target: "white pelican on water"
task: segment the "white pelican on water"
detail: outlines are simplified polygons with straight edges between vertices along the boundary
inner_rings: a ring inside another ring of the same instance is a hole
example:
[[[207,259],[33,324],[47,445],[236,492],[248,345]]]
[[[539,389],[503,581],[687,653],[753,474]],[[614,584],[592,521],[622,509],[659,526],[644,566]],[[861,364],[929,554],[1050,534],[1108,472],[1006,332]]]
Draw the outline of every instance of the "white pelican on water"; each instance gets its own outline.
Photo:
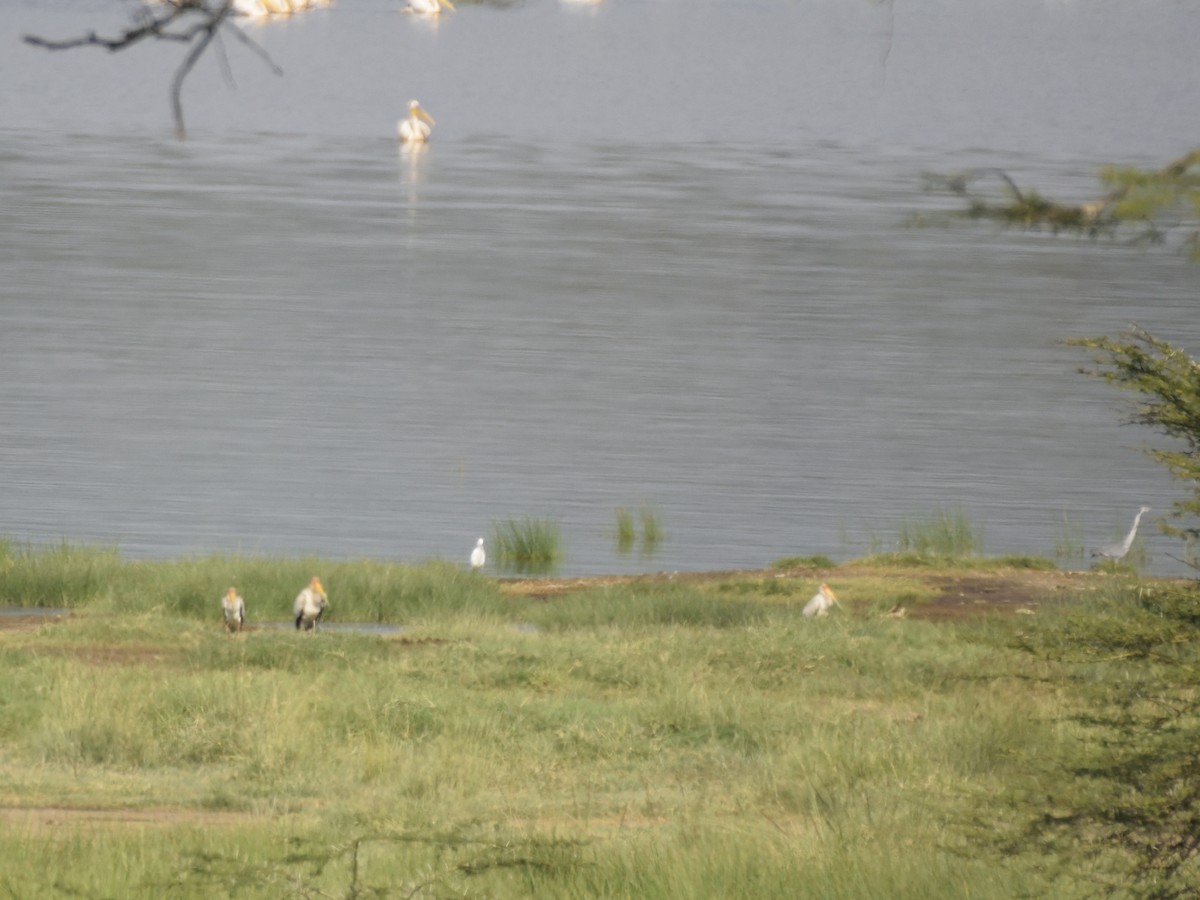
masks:
[[[413,99],[409,104],[409,116],[397,122],[397,132],[402,143],[423,143],[427,141],[435,123],[434,119],[421,107],[419,101]]]
[[[802,610],[803,617],[825,616],[834,604],[839,605],[834,591],[826,584],[822,582],[818,591],[808,602]]]
[[[484,565],[486,560],[486,556],[484,548],[484,539],[480,536],[475,547],[470,555],[470,563],[473,570],[480,570]]]
[[[245,606],[243,598],[239,595],[234,587],[230,587],[227,593],[222,598],[221,603],[225,627],[228,631],[239,632],[244,624],[245,614]]]
[[[411,14],[429,16],[439,16],[443,8],[447,9],[451,11],[456,11],[453,3],[448,0],[411,0],[405,8],[404,6],[403,12]]]
[[[327,596],[318,577],[314,576],[307,587],[299,593],[294,602],[293,613],[297,630],[311,630],[315,633],[317,624],[328,604]]]

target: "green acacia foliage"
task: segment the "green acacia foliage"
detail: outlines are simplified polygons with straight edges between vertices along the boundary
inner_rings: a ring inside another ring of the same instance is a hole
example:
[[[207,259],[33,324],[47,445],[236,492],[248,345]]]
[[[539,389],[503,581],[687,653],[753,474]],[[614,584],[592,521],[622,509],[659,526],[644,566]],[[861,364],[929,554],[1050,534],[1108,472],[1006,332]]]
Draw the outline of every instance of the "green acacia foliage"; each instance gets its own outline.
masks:
[[[1102,894],[1162,900],[1197,896],[1200,891],[1200,699],[1196,687],[1200,673],[1200,590],[1193,584],[1141,586],[1082,605],[1065,608],[1042,629],[1030,629],[1019,637],[1017,646],[1059,667],[1083,702],[1065,718],[1079,729],[1074,740],[1061,743],[1055,753],[1031,757],[1031,767],[1047,767],[1022,799],[1019,808],[1040,810],[1021,829],[1001,841],[1009,851],[1042,852],[1050,864],[1073,868],[1085,860],[1105,859],[1092,873]]]
[[[1200,261],[1200,149],[1196,149],[1158,169],[1142,169],[1125,166],[1107,166],[1098,175],[1106,190],[1103,196],[1083,202],[1058,202],[1031,188],[1023,188],[1002,169],[987,167],[947,175],[925,174],[926,187],[962,197],[968,206],[957,215],[994,221],[1010,226],[1092,236],[1130,234],[1138,241],[1163,242],[1169,229],[1175,229],[1194,260]],[[1003,199],[998,202],[978,185],[993,184],[1000,181]]]
[[[1097,213],[1110,215],[1115,221],[1146,223],[1151,237],[1161,237],[1155,219],[1165,212],[1177,212],[1188,231],[1186,239],[1193,259],[1200,260],[1200,149],[1195,149],[1159,170],[1146,170],[1129,167],[1110,166],[1101,170],[1100,178],[1110,189]]]
[[[1120,339],[1101,338],[1073,339],[1066,343],[1095,350],[1097,368],[1080,370],[1086,374],[1101,378],[1122,389],[1140,394],[1131,421],[1152,427],[1182,443],[1173,449],[1149,448],[1146,452],[1167,467],[1173,476],[1191,487],[1191,495],[1172,504],[1172,516],[1180,525],[1164,524],[1166,531],[1194,543],[1200,536],[1200,417],[1200,365],[1184,351],[1135,326]]]

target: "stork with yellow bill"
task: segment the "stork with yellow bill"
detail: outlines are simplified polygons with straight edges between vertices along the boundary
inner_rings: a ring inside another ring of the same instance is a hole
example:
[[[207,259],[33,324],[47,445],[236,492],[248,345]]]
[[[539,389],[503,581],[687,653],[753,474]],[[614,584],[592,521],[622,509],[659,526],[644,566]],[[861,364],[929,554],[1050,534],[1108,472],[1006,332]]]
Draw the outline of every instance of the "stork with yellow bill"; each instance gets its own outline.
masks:
[[[314,576],[307,587],[298,594],[294,602],[293,611],[296,629],[316,632],[317,624],[328,605],[327,596],[318,577]]]

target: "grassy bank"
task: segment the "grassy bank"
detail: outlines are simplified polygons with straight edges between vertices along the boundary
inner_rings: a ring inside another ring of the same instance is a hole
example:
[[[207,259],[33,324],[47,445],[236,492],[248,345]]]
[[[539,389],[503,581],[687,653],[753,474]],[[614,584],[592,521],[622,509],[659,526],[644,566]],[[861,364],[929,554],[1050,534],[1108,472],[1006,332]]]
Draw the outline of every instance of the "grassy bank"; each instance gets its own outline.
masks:
[[[1032,616],[985,616],[944,623],[880,615],[899,604],[915,610],[938,599],[923,572],[796,569],[702,578],[617,581],[560,592],[514,588],[451,565],[225,558],[133,564],[105,550],[63,547],[41,552],[10,551],[0,574],[0,604],[67,606],[74,614],[57,622],[0,631],[0,885],[13,896],[236,897],[942,897],[1087,896],[1120,851],[1071,867],[1047,866],[1044,857],[992,848],[989,834],[1021,820],[1046,773],[1034,760],[1059,756],[1085,733],[1070,715],[1087,702],[1061,666],[1018,649],[1018,636],[1054,622],[1063,591]],[[230,638],[219,627],[219,595],[232,583],[246,596],[250,622],[286,619],[292,598],[315,572],[326,583],[333,619],[398,623],[404,630],[389,637],[327,631],[312,637],[266,627]],[[804,620],[799,611],[821,579],[835,585],[845,610],[823,620]],[[1111,600],[1120,580],[1088,581],[1092,599],[1072,599],[1065,607]]]

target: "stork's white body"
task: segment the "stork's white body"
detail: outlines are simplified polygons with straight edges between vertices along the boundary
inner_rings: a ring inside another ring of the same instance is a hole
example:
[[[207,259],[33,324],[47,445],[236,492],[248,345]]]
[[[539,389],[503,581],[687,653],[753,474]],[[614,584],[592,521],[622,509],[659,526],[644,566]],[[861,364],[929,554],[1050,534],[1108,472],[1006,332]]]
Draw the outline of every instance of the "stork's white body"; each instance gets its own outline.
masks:
[[[318,579],[314,577],[308,586],[297,595],[293,607],[293,614],[297,630],[310,630],[315,633],[318,623],[328,605],[328,599]]]
[[[486,559],[486,554],[484,548],[484,539],[480,537],[470,555],[470,563],[473,570],[479,570],[484,566]]]
[[[816,594],[806,604],[802,611],[803,617],[825,616],[828,612],[837,602],[836,594],[826,584],[822,584]]]
[[[226,629],[232,632],[240,632],[245,620],[245,604],[243,598],[232,588],[222,598],[221,602],[224,622]]]

